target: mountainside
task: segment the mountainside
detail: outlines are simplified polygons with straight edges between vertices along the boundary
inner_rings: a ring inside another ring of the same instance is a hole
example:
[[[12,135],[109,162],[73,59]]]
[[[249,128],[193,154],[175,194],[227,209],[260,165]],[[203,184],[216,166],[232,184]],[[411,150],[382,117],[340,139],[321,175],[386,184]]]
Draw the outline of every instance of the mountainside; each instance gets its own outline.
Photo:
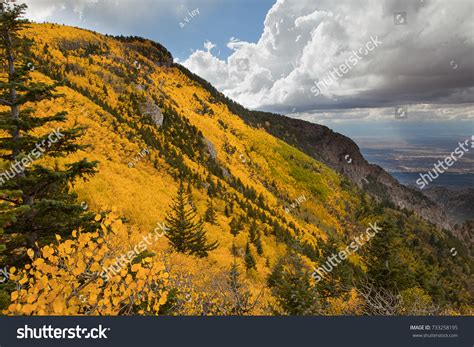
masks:
[[[167,221],[174,198],[178,196],[181,180],[189,198],[187,202],[196,214],[206,220],[204,227],[207,239],[219,245],[205,257],[200,258],[174,251],[165,237],[159,238],[140,253],[159,259],[169,274],[168,292],[177,296],[159,313],[170,314],[378,314],[364,294],[365,283],[390,291],[402,301],[396,311],[386,310],[387,314],[467,313],[472,308],[472,255],[470,250],[448,232],[430,224],[447,227],[442,215],[435,205],[421,195],[400,185],[382,169],[366,162],[353,141],[322,126],[267,113],[248,111],[224,97],[206,82],[173,62],[171,54],[161,45],[143,38],[106,36],[85,30],[52,24],[35,24],[24,33],[34,40],[31,57],[34,62],[33,80],[47,83],[62,82],[57,89],[62,98],[31,103],[38,115],[64,110],[68,112],[67,122],[63,126],[82,125],[88,128],[80,143],[90,147],[64,158],[38,159],[46,165],[61,167],[84,157],[99,162],[98,173],[87,181],[76,181],[73,187],[86,209],[99,213],[110,212],[122,221],[126,230],[122,236],[109,239],[115,257],[134,248],[146,234]],[[227,276],[234,263],[256,303],[246,310],[224,309],[214,302],[228,286]],[[331,255],[348,248],[351,241],[375,222],[383,230],[339,264],[321,282],[315,281],[314,269],[322,266]],[[174,305],[181,292],[190,290],[194,299]],[[17,254],[26,252],[26,246],[15,239],[6,245],[15,248]],[[85,313],[79,301],[78,311],[55,309],[55,313]],[[2,265],[15,265],[8,259],[2,259]],[[457,248],[457,257],[452,256],[451,248]]]
[[[187,70],[183,66],[178,66],[181,70],[194,80],[201,84],[218,100],[226,104],[236,114],[240,116],[251,126],[263,129],[326,165],[339,173],[344,175],[378,201],[391,204],[395,208],[414,210],[418,215],[442,228],[452,229],[453,225],[447,221],[445,212],[435,203],[416,190],[401,184],[378,165],[370,164],[362,155],[357,145],[349,138],[333,131],[327,127],[305,121],[267,112],[255,111],[250,111],[219,93],[213,86]]]

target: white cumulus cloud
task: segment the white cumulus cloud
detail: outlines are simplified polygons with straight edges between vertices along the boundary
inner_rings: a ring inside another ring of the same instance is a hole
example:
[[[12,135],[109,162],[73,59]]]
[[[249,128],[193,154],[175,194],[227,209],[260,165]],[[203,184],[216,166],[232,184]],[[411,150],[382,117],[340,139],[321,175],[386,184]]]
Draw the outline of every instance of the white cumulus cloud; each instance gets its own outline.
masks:
[[[227,45],[234,52],[225,60],[219,59],[208,49],[195,51],[182,63],[192,71],[207,79],[227,95],[248,107],[266,109],[281,112],[288,112],[296,107],[298,112],[329,109],[355,109],[391,107],[398,104],[439,104],[441,108],[451,104],[474,103],[474,38],[473,2],[433,0],[419,1],[371,0],[361,1],[303,0],[278,0],[266,15],[263,33],[257,42],[247,42],[231,37]],[[354,52],[364,48],[374,38],[383,43],[366,55],[360,54],[362,58],[339,78],[335,79],[317,97],[310,89],[347,61]],[[403,12],[406,23],[397,25],[395,14]],[[442,116],[443,112],[435,114],[435,118]]]

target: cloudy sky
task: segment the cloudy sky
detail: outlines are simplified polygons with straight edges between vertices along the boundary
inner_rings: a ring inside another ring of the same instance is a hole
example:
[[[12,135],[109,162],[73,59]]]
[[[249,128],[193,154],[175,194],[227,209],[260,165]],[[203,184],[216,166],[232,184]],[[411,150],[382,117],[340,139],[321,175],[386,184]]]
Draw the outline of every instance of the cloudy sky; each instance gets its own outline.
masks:
[[[469,0],[258,0],[75,0],[26,0],[30,7],[28,16],[35,21],[51,21],[89,28],[105,33],[144,36],[163,43],[173,54],[176,60],[212,83],[228,96],[251,108],[268,110],[323,123],[347,121],[385,121],[405,117],[409,121],[430,120],[463,122],[472,129],[474,117],[474,2]]]

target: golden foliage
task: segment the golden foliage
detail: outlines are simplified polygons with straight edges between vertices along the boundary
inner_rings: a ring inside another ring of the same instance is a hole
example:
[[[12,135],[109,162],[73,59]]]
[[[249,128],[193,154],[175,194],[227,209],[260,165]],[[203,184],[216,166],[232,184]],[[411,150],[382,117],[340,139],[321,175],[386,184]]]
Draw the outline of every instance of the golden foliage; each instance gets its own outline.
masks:
[[[223,104],[212,100],[210,93],[192,81],[177,68],[159,66],[151,57],[132,49],[122,41],[85,30],[53,24],[35,24],[24,33],[35,40],[34,56],[43,66],[32,73],[34,81],[53,82],[53,73],[49,77],[39,71],[55,72],[69,83],[57,89],[63,96],[53,101],[43,101],[33,106],[38,115],[67,110],[68,118],[64,126],[80,125],[88,128],[80,142],[90,148],[64,158],[38,160],[46,164],[62,167],[66,164],[84,158],[99,161],[99,172],[87,182],[75,182],[74,189],[91,211],[106,211],[115,206],[117,210],[103,220],[101,229],[91,234],[75,231],[71,240],[57,240],[57,244],[44,247],[39,254],[27,251],[33,261],[30,268],[19,271],[15,278],[22,287],[13,293],[8,314],[156,314],[166,299],[167,273],[155,257],[144,259],[105,282],[96,272],[109,266],[113,259],[138,243],[143,233],[154,228],[157,221],[163,221],[168,207],[178,188],[178,183],[173,176],[174,168],[167,163],[157,149],[149,147],[137,129],[147,129],[153,137],[163,142],[167,140],[159,129],[146,123],[130,99],[160,101],[166,107],[173,110],[202,132],[203,137],[215,146],[219,166],[232,169],[232,175],[265,199],[268,209],[264,210],[223,179],[212,176],[224,188],[226,196],[235,196],[235,200],[243,201],[271,221],[278,221],[291,237],[314,246],[325,239],[328,228],[340,233],[346,232],[347,209],[356,205],[357,197],[341,188],[342,177],[329,168],[269,134],[264,128],[252,128]],[[248,238],[247,229],[234,238],[230,232],[229,223],[232,217],[246,214],[240,206],[235,206],[233,216],[225,216],[226,198],[214,200],[217,214],[217,225],[205,225],[209,240],[218,240],[220,247],[210,253],[209,258],[200,260],[178,255],[172,258],[192,280],[188,286],[179,281],[174,283],[180,290],[175,299],[179,304],[181,314],[218,314],[224,311],[226,299],[216,287],[234,260],[231,251],[233,242],[239,250],[244,248]],[[243,274],[253,296],[257,296],[264,286],[271,267],[288,250],[284,242],[276,242],[271,223],[259,223],[264,254],[259,256],[251,244],[257,269]],[[184,154],[182,149],[168,142],[171,148],[184,156],[184,161],[194,174],[204,178],[211,174],[206,166]],[[206,188],[193,186],[193,200],[200,216],[204,213],[207,197]],[[301,194],[308,198],[301,207],[286,214],[285,207]],[[170,249],[163,237],[151,245],[149,251],[159,253]],[[127,165],[145,147],[151,152],[132,167]],[[264,303],[272,298],[264,298],[252,314],[266,314]],[[202,106],[198,100],[206,104],[211,112],[203,115],[199,110]],[[121,223],[118,216],[128,219],[128,228]],[[234,154],[224,150],[225,146],[234,147]],[[243,255],[235,259],[243,268]],[[120,122],[110,109],[119,114]],[[303,231],[298,236],[294,229]],[[144,49],[150,43],[142,43]]]
[[[17,273],[12,269],[11,280],[16,282],[18,288],[11,293],[11,304],[6,313],[13,315],[122,315],[134,314],[154,315],[159,313],[160,307],[166,303],[168,293],[166,287],[169,277],[162,263],[151,257],[145,258],[138,262],[123,268],[117,274],[104,276],[102,271],[109,266],[119,254],[115,245],[127,238],[127,231],[114,212],[102,219],[101,228],[93,233],[74,232],[72,239],[43,247],[37,256],[29,249],[28,254],[32,259],[32,263]]]

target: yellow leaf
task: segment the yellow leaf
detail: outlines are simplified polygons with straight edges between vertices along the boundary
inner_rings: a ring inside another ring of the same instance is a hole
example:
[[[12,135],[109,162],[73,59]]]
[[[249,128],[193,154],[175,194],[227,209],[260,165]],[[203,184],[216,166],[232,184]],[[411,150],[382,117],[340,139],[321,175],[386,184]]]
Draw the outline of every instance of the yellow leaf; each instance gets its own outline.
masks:
[[[60,241],[61,240],[61,236],[56,234],[55,236],[58,241]]]
[[[54,313],[62,313],[63,309],[63,305],[59,298],[54,301],[53,306]]]
[[[13,301],[17,300],[18,297],[18,293],[19,292],[15,291],[11,293],[11,300]]]
[[[34,251],[32,249],[28,249],[27,254],[32,260],[34,256]]]
[[[161,305],[162,305],[166,303],[167,299],[167,298],[166,296],[162,296],[161,298],[160,296],[159,303]]]
[[[27,315],[28,315],[32,312],[33,308],[33,305],[29,304],[27,304],[22,307],[22,312]]]
[[[101,219],[102,218],[100,214],[97,214],[95,217],[95,221],[100,221]]]

